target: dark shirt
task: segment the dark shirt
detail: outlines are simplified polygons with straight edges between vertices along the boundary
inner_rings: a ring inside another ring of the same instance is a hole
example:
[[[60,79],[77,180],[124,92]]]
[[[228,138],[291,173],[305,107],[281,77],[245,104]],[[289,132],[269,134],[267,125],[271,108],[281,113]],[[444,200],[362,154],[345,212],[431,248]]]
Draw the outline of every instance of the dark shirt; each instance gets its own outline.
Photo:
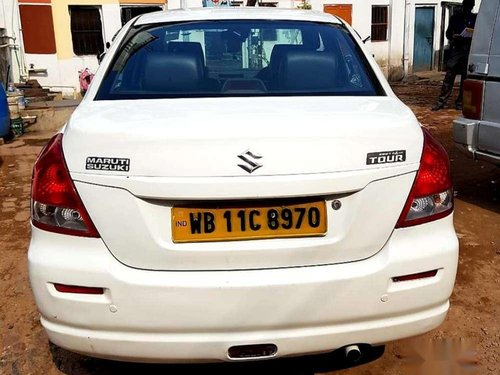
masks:
[[[476,21],[477,14],[472,13],[465,15],[467,14],[461,13],[454,14],[450,19],[449,25],[446,31],[446,36],[451,42],[451,48],[465,49],[469,50],[471,45],[472,37],[465,37],[459,36],[463,32],[465,28],[469,28],[474,29]]]

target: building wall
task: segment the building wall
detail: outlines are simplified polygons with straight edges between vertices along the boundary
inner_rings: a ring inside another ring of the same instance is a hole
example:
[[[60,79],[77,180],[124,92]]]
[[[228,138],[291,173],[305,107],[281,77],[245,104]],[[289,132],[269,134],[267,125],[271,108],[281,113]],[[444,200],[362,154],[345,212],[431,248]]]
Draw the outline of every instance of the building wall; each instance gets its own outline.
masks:
[[[366,44],[385,74],[391,79],[398,79],[407,74],[412,73],[413,51],[415,28],[415,7],[434,7],[434,29],[433,48],[435,57],[440,48],[442,2],[438,0],[324,0],[309,0],[313,10],[323,10],[324,4],[352,4],[352,25],[363,39],[371,34],[371,5],[384,5],[389,6],[389,21],[388,40],[375,42],[369,41]],[[475,13],[479,10],[481,0],[476,0]],[[463,0],[450,0],[447,2],[460,4]],[[433,62],[433,69],[437,68],[438,62],[436,57]],[[288,0],[281,0],[279,6],[287,4]]]
[[[401,79],[404,75],[412,73],[413,49],[415,26],[415,8],[420,6],[433,7],[435,16],[434,23],[434,35],[433,48],[435,56],[440,48],[441,18],[441,0],[308,0],[313,10],[323,11],[325,5],[342,5],[347,4],[352,5],[352,26],[363,39],[371,35],[371,5],[382,5],[389,6],[388,41],[367,41],[366,44],[387,77],[394,80]],[[301,4],[301,0],[278,0],[278,6],[284,8],[296,7]],[[180,8],[182,0],[169,0],[167,8],[172,9]],[[188,7],[202,7],[202,0],[186,0]],[[476,0],[476,13],[479,8],[480,0]],[[462,0],[450,0],[450,2],[461,3]],[[437,68],[437,60],[433,62],[433,68]]]
[[[116,31],[121,27],[119,12],[119,4],[117,0],[101,0],[97,2],[94,0],[55,0],[52,5],[53,15],[55,23],[54,27],[55,31],[58,59],[63,60],[71,59],[74,55],[73,50],[71,32],[70,17],[68,9],[69,5],[101,5],[101,15],[103,26],[103,34],[105,42],[111,38]],[[107,32],[112,33],[111,35],[107,35]]]
[[[71,20],[68,7],[74,5],[86,6],[84,5],[98,6],[100,11],[104,44],[111,41],[113,37],[121,27],[121,6],[159,5],[164,6],[166,0],[22,0],[4,1],[0,0],[4,4],[0,9],[0,29],[4,24],[9,34],[16,37],[15,43],[16,47],[11,49],[11,59],[13,63],[12,79],[17,82],[28,77],[28,70],[32,67],[36,69],[42,69],[46,71],[42,73],[29,73],[29,78],[37,79],[42,86],[51,87],[56,90],[65,92],[70,95],[79,93],[79,82],[78,75],[80,70],[87,68],[94,72],[98,69],[97,55],[78,56],[74,53],[71,32]],[[19,12],[19,5],[26,6],[46,6],[51,8],[52,12],[54,33],[56,49],[56,53],[41,54],[37,53],[26,53],[24,49]]]
[[[78,71],[87,68],[95,72],[98,66],[97,57],[93,55],[83,56],[76,56],[73,51],[73,47],[71,33],[70,15],[68,10],[70,5],[101,5],[100,11],[103,28],[103,37],[104,41],[110,41],[112,37],[121,26],[120,15],[120,8],[118,0],[100,0],[98,3],[94,0],[56,0],[51,3],[54,25],[54,30],[57,53],[52,55],[34,54],[26,53],[26,63],[28,67],[33,64],[35,68],[47,69],[47,74],[34,74],[29,76],[37,79],[42,86],[51,87],[56,90],[65,92],[69,94],[76,93],[79,89]]]
[[[78,71],[87,68],[95,72],[98,66],[97,56],[76,56],[73,50],[68,7],[72,5],[100,5],[104,42],[110,42],[112,38],[121,27],[121,5],[164,5],[166,0],[16,0],[9,1],[1,0],[3,5],[0,9],[0,27],[6,28],[6,34],[13,37],[10,48],[12,76],[16,82],[21,77],[26,78],[28,68],[32,65],[36,68],[46,69],[46,74],[29,75],[35,78],[44,86],[50,86],[70,94],[79,90]],[[439,50],[441,22],[441,0],[309,0],[313,10],[322,11],[325,4],[352,4],[352,25],[363,39],[371,34],[371,5],[389,5],[388,41],[368,41],[367,46],[387,76],[393,79],[401,78],[412,71],[415,7],[420,6],[431,6],[435,8],[434,50]],[[19,14],[19,3],[25,5],[41,5],[51,7],[53,16],[56,54],[40,54],[24,53],[24,49]],[[278,6],[285,8],[296,7],[302,2],[298,0],[278,0]],[[168,0],[168,9],[180,8],[181,0]],[[188,7],[202,7],[202,0],[186,0]],[[481,0],[476,0],[476,12]],[[451,0],[458,3],[462,0]]]
[[[57,51],[57,58],[55,62],[52,58],[44,60],[48,68],[60,74],[49,74],[47,77],[38,79],[43,86],[60,85],[55,88],[64,91],[68,91],[70,87],[79,88],[78,72],[86,68],[93,72],[97,70],[98,66],[97,55],[76,56],[73,50],[70,21],[71,21],[68,9],[69,5],[97,5],[95,1],[91,0],[56,0],[53,6],[53,14],[56,21],[54,26],[55,32]],[[104,43],[111,40],[114,34],[121,28],[120,13],[120,7],[118,1],[114,0],[101,0],[99,4],[103,29],[103,35]],[[27,62],[31,60],[35,61],[40,56],[27,55]]]
[[[24,64],[24,57],[22,45],[22,40],[19,25],[19,10],[17,1],[6,1],[0,0],[2,3],[0,7],[0,28],[4,29],[4,35],[9,42],[9,46],[4,48],[8,49],[10,69],[9,80],[13,81],[16,76],[17,80],[23,72]]]

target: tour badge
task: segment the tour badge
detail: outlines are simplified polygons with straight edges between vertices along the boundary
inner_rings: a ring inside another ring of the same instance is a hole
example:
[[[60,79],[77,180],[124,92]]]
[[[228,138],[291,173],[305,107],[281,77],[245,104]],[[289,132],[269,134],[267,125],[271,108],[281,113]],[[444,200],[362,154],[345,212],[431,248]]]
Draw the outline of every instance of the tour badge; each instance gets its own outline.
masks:
[[[367,165],[382,164],[393,163],[404,162],[406,159],[406,150],[397,150],[393,151],[372,152],[367,154],[366,163]]]

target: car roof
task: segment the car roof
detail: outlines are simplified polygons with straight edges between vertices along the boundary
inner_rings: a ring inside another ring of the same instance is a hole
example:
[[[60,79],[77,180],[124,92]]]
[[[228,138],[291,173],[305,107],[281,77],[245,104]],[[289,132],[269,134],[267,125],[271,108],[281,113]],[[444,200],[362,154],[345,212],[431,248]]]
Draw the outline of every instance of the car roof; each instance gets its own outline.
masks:
[[[270,20],[287,20],[317,22],[341,24],[341,22],[338,18],[329,14],[322,12],[310,10],[290,9],[266,7],[220,7],[218,8],[194,8],[169,10],[145,14],[139,17],[134,25],[141,25],[163,23],[186,21],[219,20],[232,20],[247,19]]]

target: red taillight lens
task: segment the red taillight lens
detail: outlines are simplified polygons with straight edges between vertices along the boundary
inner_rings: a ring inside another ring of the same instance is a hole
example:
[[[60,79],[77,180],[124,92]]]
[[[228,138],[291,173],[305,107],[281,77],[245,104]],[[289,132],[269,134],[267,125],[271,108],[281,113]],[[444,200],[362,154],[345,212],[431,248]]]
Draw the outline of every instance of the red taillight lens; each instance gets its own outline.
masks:
[[[431,270],[433,271],[428,271],[419,273],[411,274],[395,277],[392,278],[394,282],[410,281],[415,280],[435,277],[437,274],[438,270]]]
[[[427,130],[423,129],[424,139],[424,143],[420,166],[411,191],[403,210],[397,223],[396,228],[406,227],[424,223],[444,217],[451,213],[453,209],[453,200],[452,181],[448,156],[445,150],[430,134]]]
[[[69,174],[64,158],[62,148],[62,134],[57,134],[47,144],[38,157],[33,170],[32,189],[32,222],[34,226],[48,231],[72,235],[91,237],[100,237],[87,212],[77,192]]]
[[[101,295],[104,294],[104,289],[99,287],[87,287],[71,285],[61,284],[56,283],[54,286],[57,291],[62,293],[83,294]]]
[[[480,120],[482,116],[482,110],[484,87],[484,81],[479,80],[468,79],[464,81],[463,88],[463,117],[470,119],[475,119]]]

